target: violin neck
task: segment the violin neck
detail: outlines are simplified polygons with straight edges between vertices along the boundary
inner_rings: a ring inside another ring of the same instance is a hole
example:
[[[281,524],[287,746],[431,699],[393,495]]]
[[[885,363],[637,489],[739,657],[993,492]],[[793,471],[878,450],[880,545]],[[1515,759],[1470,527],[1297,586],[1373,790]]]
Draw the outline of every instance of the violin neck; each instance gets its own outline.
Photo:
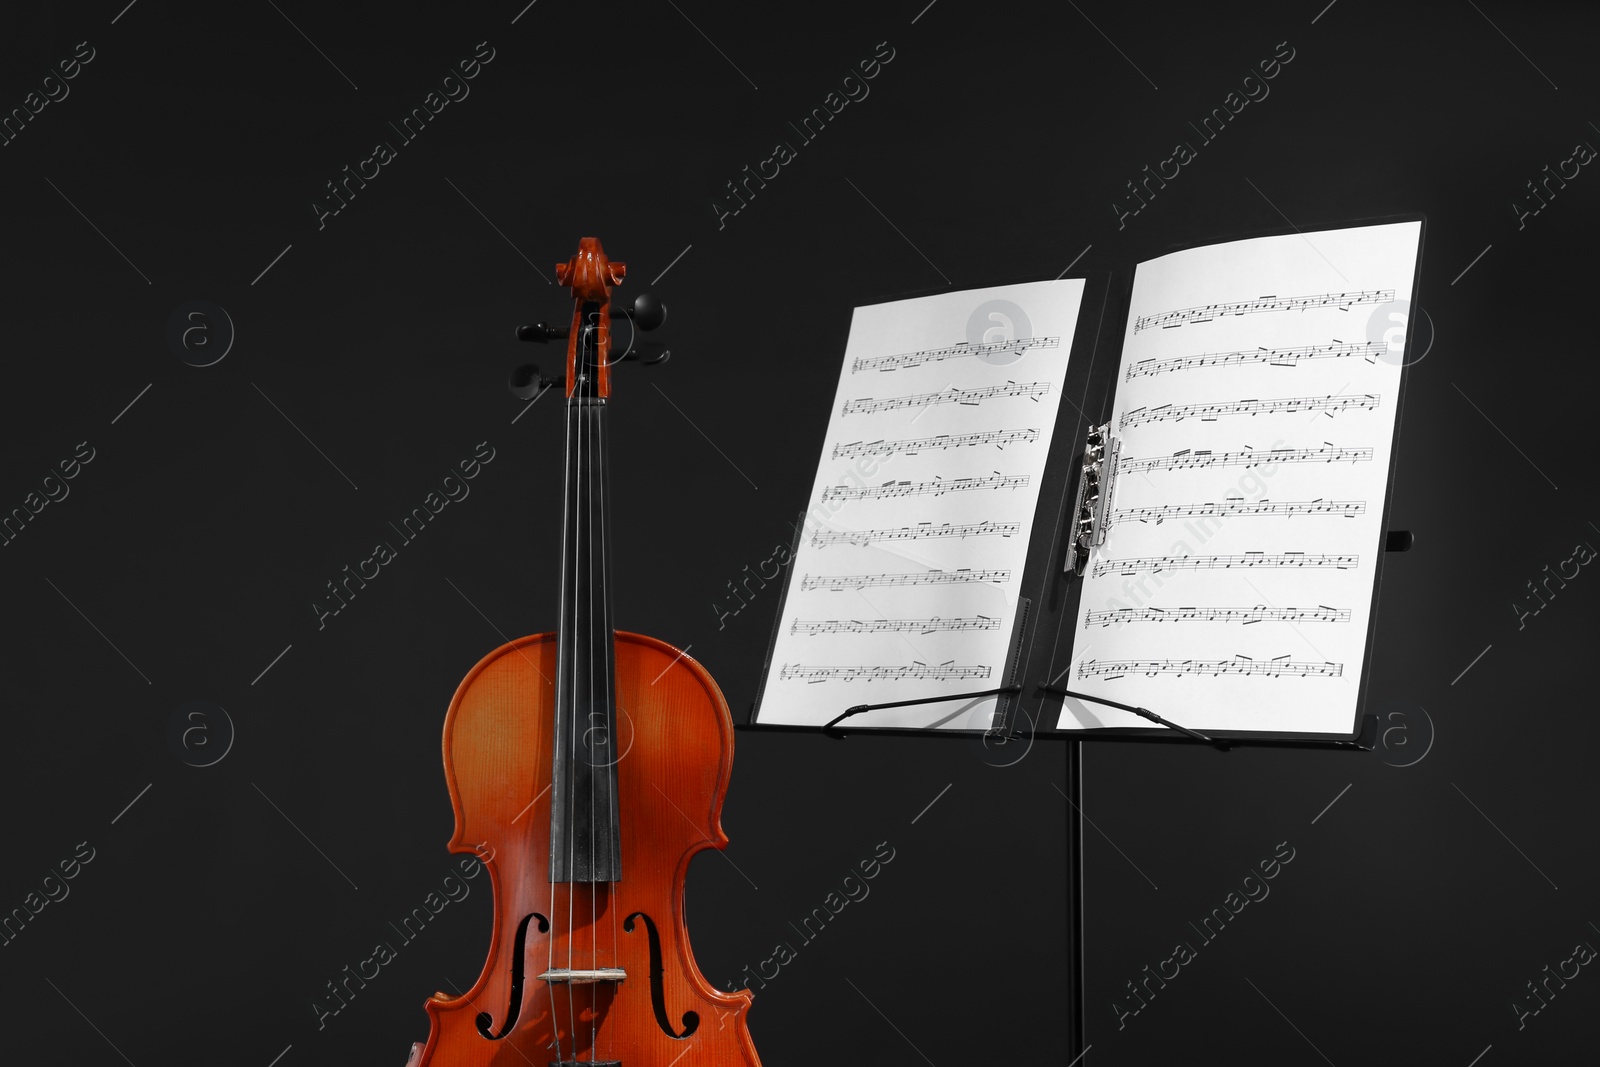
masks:
[[[558,637],[558,668],[551,801],[551,880],[560,883],[607,883],[621,880],[616,767],[614,638],[607,581],[610,569],[607,527],[605,400],[592,395],[592,369],[584,371],[567,401],[566,460],[561,603]]]

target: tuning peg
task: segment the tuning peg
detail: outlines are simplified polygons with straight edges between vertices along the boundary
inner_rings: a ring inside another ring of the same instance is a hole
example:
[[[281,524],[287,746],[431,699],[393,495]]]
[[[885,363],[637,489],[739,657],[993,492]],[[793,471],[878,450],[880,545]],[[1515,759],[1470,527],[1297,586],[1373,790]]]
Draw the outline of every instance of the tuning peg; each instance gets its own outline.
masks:
[[[623,359],[630,361],[637,361],[644,365],[653,365],[663,363],[670,359],[671,351],[662,342],[638,340]]]
[[[550,378],[540,375],[537,365],[529,363],[516,366],[509,374],[507,384],[512,394],[521,400],[530,400],[546,388],[564,384],[565,377]]]
[[[613,319],[628,318],[632,321],[636,329],[643,331],[653,330],[662,324],[666,316],[666,308],[660,299],[648,292],[638,294],[631,309],[612,308],[610,314]]]
[[[555,339],[564,339],[568,336],[570,327],[555,327],[543,322],[528,326],[518,326],[516,333],[518,341],[543,343]]]

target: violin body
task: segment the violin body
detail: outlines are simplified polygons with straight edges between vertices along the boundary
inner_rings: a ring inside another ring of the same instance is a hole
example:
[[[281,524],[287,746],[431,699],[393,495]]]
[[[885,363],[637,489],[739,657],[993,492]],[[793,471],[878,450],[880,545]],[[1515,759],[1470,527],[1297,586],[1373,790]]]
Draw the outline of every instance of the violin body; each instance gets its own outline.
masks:
[[[445,771],[457,822],[450,851],[478,854],[491,874],[496,909],[488,961],[476,984],[460,998],[437,994],[426,1003],[433,1033],[407,1067],[524,1067],[562,1061],[619,1061],[627,1067],[759,1067],[744,1019],[752,994],[719,992],[697,971],[683,921],[683,881],[691,858],[702,849],[726,846],[719,819],[732,765],[732,727],[725,702],[715,682],[698,663],[662,641],[618,631],[615,645],[619,800],[627,817],[621,821],[624,881],[611,885],[551,885],[548,870],[556,634],[541,634],[507,644],[482,660],[462,682],[447,713],[444,736]],[[552,958],[564,963],[571,948],[574,968],[612,960],[628,973],[615,990],[601,984],[553,986],[534,979]],[[475,1016],[486,1011],[498,1031],[514,1001],[519,1005],[515,1024],[506,1038],[488,1041],[479,1031]],[[684,1038],[668,1036],[661,1019],[681,1035],[691,1011],[695,1030]],[[519,955],[524,964],[520,991],[512,997]],[[538,917],[523,926],[529,914],[555,921],[542,933]],[[584,920],[567,928],[568,909]]]
[[[717,991],[699,972],[689,946],[683,914],[686,869],[697,851],[727,845],[719,819],[732,767],[732,726],[725,700],[705,669],[681,651],[659,640],[613,629],[610,614],[606,417],[611,378],[609,297],[626,268],[609,260],[595,238],[583,238],[577,254],[555,273],[575,294],[567,357],[565,475],[558,631],[511,641],[479,662],[458,688],[446,717],[442,754],[456,822],[450,850],[474,853],[490,872],[495,911],[487,963],[471,989],[455,997],[438,992],[425,1003],[432,1027],[426,1044],[413,1045],[410,1067],[760,1067],[744,1020],[753,994]]]

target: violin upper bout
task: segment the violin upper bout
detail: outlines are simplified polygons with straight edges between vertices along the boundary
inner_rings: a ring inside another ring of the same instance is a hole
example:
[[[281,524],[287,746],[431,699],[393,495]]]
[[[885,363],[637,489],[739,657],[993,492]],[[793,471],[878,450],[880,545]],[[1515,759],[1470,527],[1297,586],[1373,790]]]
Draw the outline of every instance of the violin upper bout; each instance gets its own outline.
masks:
[[[704,835],[703,844],[722,849],[728,840],[720,825],[720,812],[731,775],[734,730],[727,704],[716,682],[698,661],[663,640],[618,630],[616,646],[618,749],[623,753],[618,764],[624,786],[631,780],[639,786],[640,802],[658,807],[669,797],[681,811],[679,826],[685,817]],[[629,768],[630,751],[640,766]]]
[[[516,639],[486,655],[462,680],[450,704],[443,727],[442,750],[447,786],[455,813],[455,831],[447,847],[453,852],[476,854],[486,865],[523,819],[534,818],[528,801],[550,782],[549,724],[555,697],[557,635],[548,632]]]

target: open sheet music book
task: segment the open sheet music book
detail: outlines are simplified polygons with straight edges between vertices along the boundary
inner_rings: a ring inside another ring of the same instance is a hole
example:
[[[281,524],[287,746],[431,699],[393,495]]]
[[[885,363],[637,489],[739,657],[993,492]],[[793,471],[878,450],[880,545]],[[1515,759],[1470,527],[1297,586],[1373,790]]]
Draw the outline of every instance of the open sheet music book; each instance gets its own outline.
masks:
[[[754,725],[821,726],[849,707],[977,692],[1015,683],[1034,707],[1042,683],[1149,709],[1189,728],[1229,736],[1354,736],[1365,679],[1400,398],[1405,332],[1419,262],[1422,222],[1415,220],[1232,241],[1180,251],[1136,266],[1123,324],[1084,304],[1084,282],[1067,279],[945,294],[856,308],[821,461],[799,534]],[[851,728],[991,730],[1004,697],[988,696],[873,711],[850,721]],[[1079,426],[1104,426],[1093,539],[1071,578],[1077,478],[1044,477],[1086,449]],[[1118,709],[1069,696],[1042,726],[1071,731],[1161,727]],[[1094,334],[1103,324],[1113,356],[1093,376]]]

